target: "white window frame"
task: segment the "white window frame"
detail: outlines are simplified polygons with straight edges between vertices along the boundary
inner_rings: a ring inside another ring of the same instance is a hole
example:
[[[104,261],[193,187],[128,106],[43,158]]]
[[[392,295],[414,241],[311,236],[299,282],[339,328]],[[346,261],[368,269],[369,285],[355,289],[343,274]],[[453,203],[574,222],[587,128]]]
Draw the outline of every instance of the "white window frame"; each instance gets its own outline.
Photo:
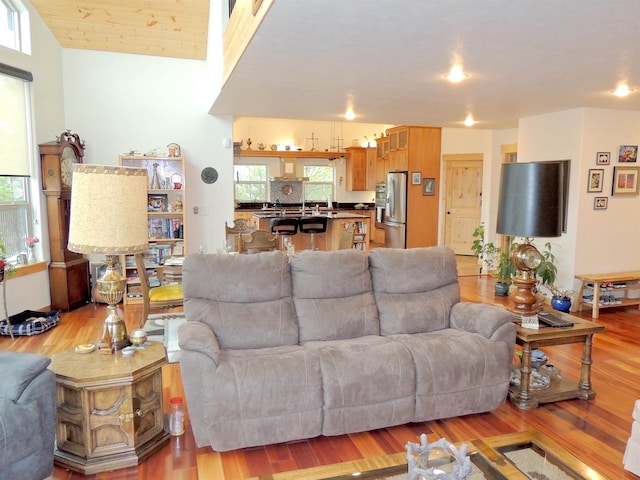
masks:
[[[308,198],[307,189],[309,186],[318,185],[325,185],[330,186],[331,190],[330,196],[335,199],[335,185],[336,171],[335,166],[328,162],[324,163],[316,161],[312,162],[305,162],[303,166],[303,175],[307,177],[305,169],[308,167],[318,167],[329,168],[332,170],[332,174],[333,178],[330,182],[315,182],[310,179],[304,183],[304,192],[305,202],[326,202],[327,198],[321,199],[312,199]]]
[[[12,18],[13,22],[13,34],[11,34],[11,26],[4,24],[0,24],[0,45],[30,55],[31,51],[30,25],[29,20],[29,13],[26,7],[18,0],[0,0],[3,5],[8,11],[13,12]],[[0,19],[0,22],[4,22],[6,19]],[[1,12],[4,13],[4,8]]]
[[[265,193],[265,199],[255,199],[255,203],[263,203],[268,202],[269,196],[269,166],[264,163],[239,163],[234,165],[234,200],[238,202],[236,195],[237,191],[236,188],[238,185],[263,185]],[[240,180],[236,177],[235,172],[235,166],[242,167],[265,167],[265,181],[254,181]]]

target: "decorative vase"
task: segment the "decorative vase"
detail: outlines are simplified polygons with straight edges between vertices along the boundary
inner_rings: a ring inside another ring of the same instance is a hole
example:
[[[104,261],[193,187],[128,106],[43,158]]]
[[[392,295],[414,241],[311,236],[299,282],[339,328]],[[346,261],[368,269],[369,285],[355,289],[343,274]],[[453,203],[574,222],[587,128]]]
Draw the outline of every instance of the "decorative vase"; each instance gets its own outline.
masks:
[[[501,282],[496,282],[495,287],[495,295],[498,296],[507,296],[509,291],[509,284]]]
[[[163,188],[161,186],[160,177],[158,172],[158,168],[159,164],[154,162],[153,167],[153,171],[151,179],[150,188],[151,189],[159,189]]]
[[[566,299],[562,298],[552,297],[551,302],[552,308],[559,311],[564,313],[568,313],[570,312],[571,304],[571,299]]]
[[[28,246],[28,256],[27,261],[29,264],[36,263],[37,263],[37,259],[34,250],[34,246]]]

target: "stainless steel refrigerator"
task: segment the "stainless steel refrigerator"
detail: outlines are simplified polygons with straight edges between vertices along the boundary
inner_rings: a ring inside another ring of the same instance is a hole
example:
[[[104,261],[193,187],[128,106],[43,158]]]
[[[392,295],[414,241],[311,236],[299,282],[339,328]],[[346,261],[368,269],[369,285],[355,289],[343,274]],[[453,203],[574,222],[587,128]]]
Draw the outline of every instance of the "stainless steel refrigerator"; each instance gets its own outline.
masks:
[[[406,248],[406,225],[407,203],[407,172],[393,172],[387,174],[387,193],[384,217],[385,241],[385,246],[391,248]]]

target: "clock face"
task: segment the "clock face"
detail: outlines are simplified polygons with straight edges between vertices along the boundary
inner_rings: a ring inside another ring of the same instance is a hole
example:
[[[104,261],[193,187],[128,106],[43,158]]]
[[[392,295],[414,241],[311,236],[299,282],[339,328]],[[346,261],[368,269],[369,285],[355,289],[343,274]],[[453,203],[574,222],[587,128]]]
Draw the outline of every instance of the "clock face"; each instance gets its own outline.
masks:
[[[64,147],[61,157],[61,178],[63,186],[71,187],[72,182],[73,164],[78,163],[78,160],[73,149],[70,147]]]

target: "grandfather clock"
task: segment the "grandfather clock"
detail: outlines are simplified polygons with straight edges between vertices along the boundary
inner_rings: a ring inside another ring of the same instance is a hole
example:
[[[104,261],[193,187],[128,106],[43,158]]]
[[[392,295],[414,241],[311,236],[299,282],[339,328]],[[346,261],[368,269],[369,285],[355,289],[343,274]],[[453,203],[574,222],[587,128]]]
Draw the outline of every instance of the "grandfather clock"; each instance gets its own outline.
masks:
[[[49,270],[51,309],[68,311],[86,304],[90,299],[89,276],[89,261],[82,256],[67,249],[72,181],[72,164],[82,162],[85,146],[77,134],[72,134],[68,129],[53,141],[39,145],[42,173],[42,186],[46,199],[51,258]]]

